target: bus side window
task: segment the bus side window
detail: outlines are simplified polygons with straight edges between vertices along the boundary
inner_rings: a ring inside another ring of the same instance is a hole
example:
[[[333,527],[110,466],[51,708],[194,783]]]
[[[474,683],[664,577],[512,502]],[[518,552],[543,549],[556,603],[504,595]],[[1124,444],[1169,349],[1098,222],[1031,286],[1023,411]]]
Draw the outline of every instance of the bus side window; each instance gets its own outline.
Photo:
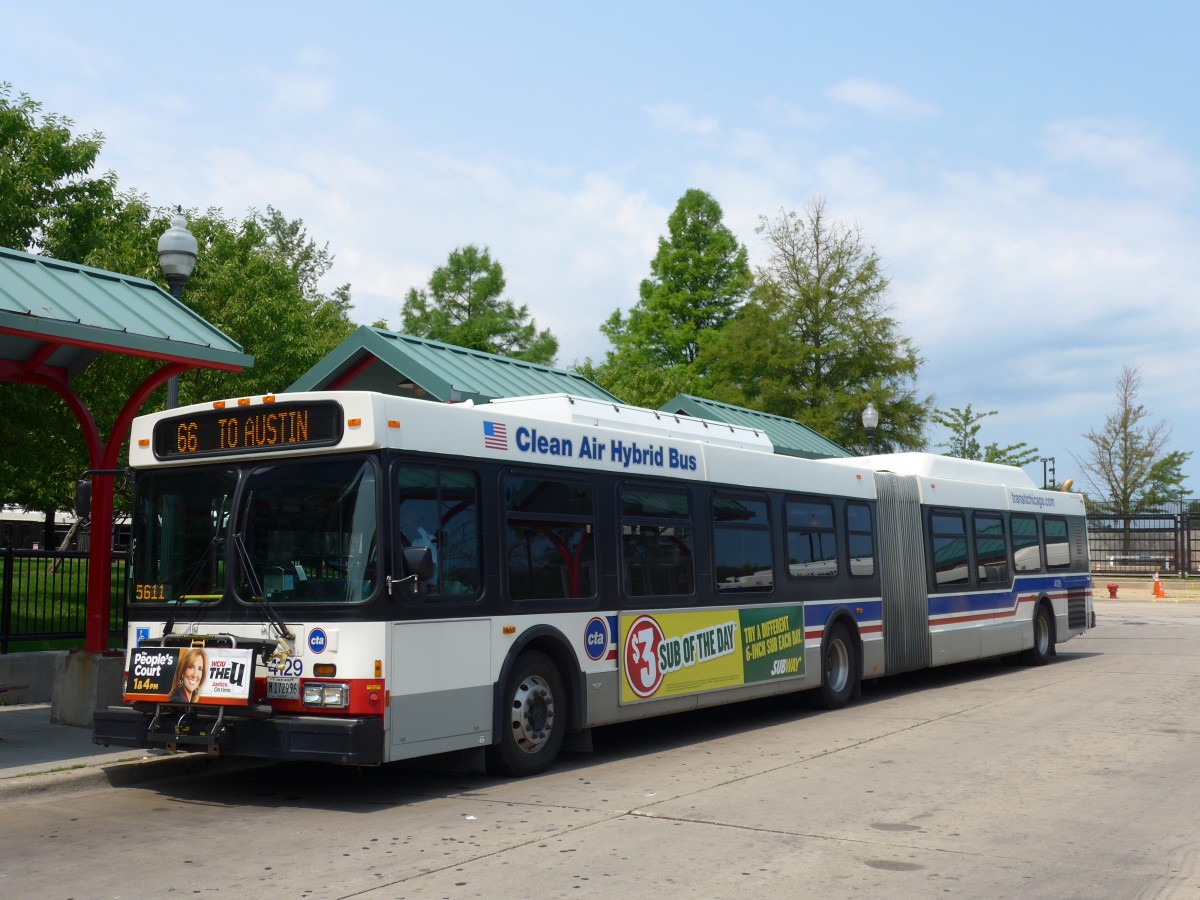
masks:
[[[713,534],[714,574],[717,590],[723,592],[770,592],[773,588],[773,561],[768,503],[765,497],[751,497],[717,494],[713,500]]]
[[[846,528],[849,552],[849,567],[851,576],[870,576],[874,574],[875,566],[871,510],[867,504],[859,502],[846,502]]]
[[[997,514],[975,513],[974,518],[974,536],[979,582],[984,583],[1007,583],[1009,579],[1008,552],[1004,534],[1002,517]]]
[[[829,501],[788,499],[785,506],[787,536],[788,574],[793,577],[837,576],[838,572],[838,552],[833,507]]]
[[[506,576],[509,594],[513,600],[554,600],[595,598],[597,591],[593,489],[590,481],[510,475],[504,479]]]
[[[1065,519],[1046,516],[1043,521],[1043,531],[1046,549],[1046,560],[1048,569],[1064,569],[1069,568],[1071,564],[1067,525]]]
[[[1014,560],[1014,567],[1017,572],[1038,572],[1042,570],[1041,551],[1036,520],[1033,516],[1013,514],[1011,518],[1011,524]]]
[[[429,596],[447,598],[475,595],[481,584],[478,529],[478,488],[475,474],[467,470],[436,467],[403,465],[397,468],[395,518],[400,554],[407,548],[429,548],[435,572],[422,582]]]
[[[667,596],[691,596],[695,590],[693,535],[690,495],[684,491],[655,489],[647,486],[627,485],[621,488],[622,566],[622,583],[625,594],[630,597]]]
[[[940,588],[966,584],[969,580],[969,570],[964,517],[961,511],[932,511],[929,521],[932,553],[936,585]]]

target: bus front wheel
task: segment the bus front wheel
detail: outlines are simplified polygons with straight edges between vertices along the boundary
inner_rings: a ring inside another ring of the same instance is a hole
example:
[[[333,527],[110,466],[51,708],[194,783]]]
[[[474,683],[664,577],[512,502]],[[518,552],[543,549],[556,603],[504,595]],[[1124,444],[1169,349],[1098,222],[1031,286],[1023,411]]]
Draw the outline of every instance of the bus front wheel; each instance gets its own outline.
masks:
[[[837,622],[831,628],[822,649],[822,683],[813,693],[813,698],[820,708],[831,710],[845,706],[854,695],[858,677],[857,644],[849,630],[843,623]]]
[[[522,777],[543,772],[553,764],[562,745],[566,724],[565,693],[560,673],[551,659],[541,651],[526,651],[517,658],[501,695],[505,708],[501,717],[501,731],[495,744],[488,748],[488,769],[494,773]]]

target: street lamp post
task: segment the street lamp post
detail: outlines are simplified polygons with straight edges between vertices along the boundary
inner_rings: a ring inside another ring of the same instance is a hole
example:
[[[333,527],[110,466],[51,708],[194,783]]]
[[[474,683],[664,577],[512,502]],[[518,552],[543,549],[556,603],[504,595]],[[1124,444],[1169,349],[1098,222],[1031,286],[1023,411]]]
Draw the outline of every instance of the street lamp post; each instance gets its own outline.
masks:
[[[158,240],[158,253],[160,265],[168,283],[171,295],[177,300],[181,300],[183,290],[192,273],[197,259],[198,243],[196,239],[188,229],[186,220],[182,213],[181,207],[177,207],[177,214],[172,218],[170,227]],[[178,376],[172,376],[168,382],[167,408],[174,408],[178,406]]]
[[[1055,457],[1040,457],[1039,459],[1043,464],[1043,489],[1047,489],[1053,486],[1056,478],[1055,465]]]
[[[861,417],[863,426],[866,432],[868,440],[868,449],[869,455],[874,454],[874,442],[876,430],[879,422],[879,413],[870,401],[864,410]]]

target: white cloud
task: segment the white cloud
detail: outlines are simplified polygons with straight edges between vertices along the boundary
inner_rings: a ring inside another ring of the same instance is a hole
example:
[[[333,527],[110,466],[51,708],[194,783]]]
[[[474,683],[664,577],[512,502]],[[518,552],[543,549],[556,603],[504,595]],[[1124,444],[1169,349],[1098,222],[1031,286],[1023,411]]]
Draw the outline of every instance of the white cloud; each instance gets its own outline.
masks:
[[[646,111],[652,121],[656,126],[665,130],[697,135],[708,135],[719,131],[719,122],[715,117],[708,115],[696,115],[685,107],[673,104],[660,104],[648,108]]]
[[[1051,161],[1064,165],[1080,165],[1111,174],[1127,187],[1177,196],[1194,193],[1197,181],[1197,163],[1164,144],[1144,127],[1133,123],[1108,121],[1095,118],[1051,123],[1044,130],[1044,147]]]
[[[785,125],[797,127],[807,130],[814,130],[826,123],[825,117],[814,114],[800,106],[788,102],[776,96],[769,96],[757,105],[761,115],[767,122],[773,125]]]
[[[897,88],[868,78],[851,78],[832,86],[827,93],[830,98],[875,115],[900,118],[917,118],[931,116],[938,113],[937,105],[916,98]]]

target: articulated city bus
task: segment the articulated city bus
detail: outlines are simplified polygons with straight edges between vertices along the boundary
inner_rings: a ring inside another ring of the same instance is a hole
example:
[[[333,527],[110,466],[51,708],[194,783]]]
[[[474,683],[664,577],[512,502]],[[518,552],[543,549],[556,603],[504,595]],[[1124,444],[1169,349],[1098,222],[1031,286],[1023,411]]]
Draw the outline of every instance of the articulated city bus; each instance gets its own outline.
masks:
[[[961,661],[1012,655],[1040,665],[1093,622],[1083,502],[1079,496],[1037,489],[1019,469],[923,454],[811,460],[777,454],[764,434],[751,429],[562,395],[447,405],[365,392],[315,392],[222,401],[144,416],[133,423],[129,455],[135,477],[127,592],[128,628],[125,705],[96,712],[97,743],[280,759],[370,765],[452,751],[478,750],[493,771],[526,776],[550,767],[568,734],[580,743],[597,726],[795,691],[835,709],[858,697],[862,680]]]

